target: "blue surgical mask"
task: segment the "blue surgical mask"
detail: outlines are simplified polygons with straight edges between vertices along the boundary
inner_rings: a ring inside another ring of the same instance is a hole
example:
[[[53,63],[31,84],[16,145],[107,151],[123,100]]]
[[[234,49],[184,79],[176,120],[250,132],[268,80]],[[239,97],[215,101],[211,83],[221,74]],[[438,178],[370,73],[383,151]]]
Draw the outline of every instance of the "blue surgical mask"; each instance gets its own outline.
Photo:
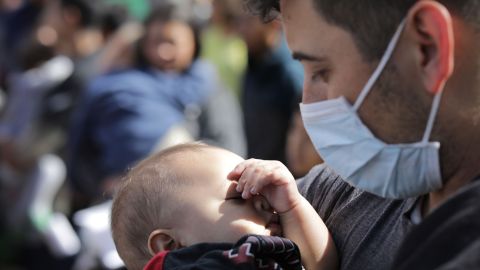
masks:
[[[389,44],[378,66],[365,86],[353,106],[343,97],[310,104],[301,104],[300,108],[305,127],[316,149],[328,165],[353,186],[371,193],[388,198],[408,198],[428,193],[442,187],[442,181],[439,160],[439,154],[440,142],[429,142],[430,136],[441,98],[442,91],[438,92],[434,98],[430,114],[423,138],[420,142],[405,144],[387,144],[375,137],[365,124],[360,119],[357,112],[366,97],[381,74],[394,51],[404,27],[404,23],[402,22]]]

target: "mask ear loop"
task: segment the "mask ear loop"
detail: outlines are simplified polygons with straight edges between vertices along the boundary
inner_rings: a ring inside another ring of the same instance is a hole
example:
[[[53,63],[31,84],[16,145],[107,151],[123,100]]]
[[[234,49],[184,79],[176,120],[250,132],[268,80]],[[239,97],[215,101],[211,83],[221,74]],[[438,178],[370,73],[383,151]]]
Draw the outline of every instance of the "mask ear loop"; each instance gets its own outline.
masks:
[[[432,106],[427,124],[424,135],[422,141],[422,143],[428,143],[430,138],[433,127],[440,105],[441,98],[443,93],[443,89],[441,89],[435,96],[432,103]]]
[[[353,107],[354,110],[357,111],[380,76],[391,57],[392,56],[398,42],[405,26],[405,20],[402,20],[390,42],[389,43],[387,48],[384,54],[377,67],[357,98],[357,99]]]

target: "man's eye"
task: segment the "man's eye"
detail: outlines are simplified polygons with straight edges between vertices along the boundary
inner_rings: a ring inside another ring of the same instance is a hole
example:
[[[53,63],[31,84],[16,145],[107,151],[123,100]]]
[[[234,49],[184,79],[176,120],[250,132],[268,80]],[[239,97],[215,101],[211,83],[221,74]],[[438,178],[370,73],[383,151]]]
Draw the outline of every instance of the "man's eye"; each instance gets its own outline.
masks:
[[[314,72],[311,77],[311,81],[315,81],[314,82],[319,80],[326,81],[328,80],[328,70],[321,70]]]

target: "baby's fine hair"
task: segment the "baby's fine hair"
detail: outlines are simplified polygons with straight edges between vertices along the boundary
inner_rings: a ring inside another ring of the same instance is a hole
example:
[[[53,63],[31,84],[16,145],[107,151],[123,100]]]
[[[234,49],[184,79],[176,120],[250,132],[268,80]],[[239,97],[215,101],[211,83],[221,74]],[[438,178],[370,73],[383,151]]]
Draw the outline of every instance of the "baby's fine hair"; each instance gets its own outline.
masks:
[[[182,186],[190,185],[194,179],[189,179],[182,173],[188,169],[174,165],[188,157],[187,153],[198,153],[208,149],[215,149],[215,147],[200,143],[186,143],[168,148],[145,159],[126,173],[114,197],[111,215],[111,222],[112,236],[119,254],[125,263],[128,269],[133,270],[137,269],[141,270],[151,257],[148,247],[148,240],[150,233],[159,228],[170,227],[178,206],[177,200],[181,193]]]

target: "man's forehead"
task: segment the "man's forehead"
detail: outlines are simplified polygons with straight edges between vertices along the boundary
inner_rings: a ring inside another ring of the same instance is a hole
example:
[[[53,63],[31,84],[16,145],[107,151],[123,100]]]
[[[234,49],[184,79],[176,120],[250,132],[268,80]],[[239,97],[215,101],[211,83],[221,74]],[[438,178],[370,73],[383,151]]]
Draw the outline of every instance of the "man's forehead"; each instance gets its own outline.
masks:
[[[311,0],[282,0],[281,12],[282,18],[282,22],[288,45],[294,57],[299,60],[312,60],[316,62],[324,62],[334,54],[343,53],[342,50],[346,42],[349,43],[348,47],[354,46],[354,42],[351,33],[340,27],[327,22],[323,16],[316,10]]]
[[[281,10],[279,18],[284,24],[289,26],[293,26],[300,29],[305,28],[311,27],[313,25],[316,27],[318,31],[323,31],[323,28],[336,28],[338,27],[329,23],[314,6],[312,0],[282,0]],[[317,28],[320,26],[322,28]]]
[[[315,9],[312,0],[280,0],[280,16],[281,20],[288,21],[300,17],[306,17],[314,15],[319,17],[320,15]]]

